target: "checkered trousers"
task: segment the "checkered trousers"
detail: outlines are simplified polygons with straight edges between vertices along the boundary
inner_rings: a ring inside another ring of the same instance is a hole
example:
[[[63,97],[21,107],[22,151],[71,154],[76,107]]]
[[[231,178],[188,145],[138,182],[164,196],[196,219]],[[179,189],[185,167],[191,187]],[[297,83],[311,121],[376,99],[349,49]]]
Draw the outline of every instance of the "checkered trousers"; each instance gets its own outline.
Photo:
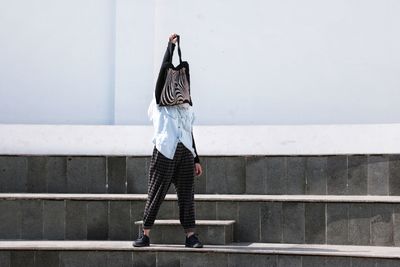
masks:
[[[149,169],[148,182],[148,196],[144,211],[143,222],[143,229],[150,229],[153,225],[162,202],[166,195],[171,183],[173,183],[177,193],[179,210],[179,216],[181,224],[186,232],[194,231],[195,225],[194,189],[194,158],[192,152],[188,149],[179,141],[173,158],[174,159],[169,159],[162,154],[154,147]]]

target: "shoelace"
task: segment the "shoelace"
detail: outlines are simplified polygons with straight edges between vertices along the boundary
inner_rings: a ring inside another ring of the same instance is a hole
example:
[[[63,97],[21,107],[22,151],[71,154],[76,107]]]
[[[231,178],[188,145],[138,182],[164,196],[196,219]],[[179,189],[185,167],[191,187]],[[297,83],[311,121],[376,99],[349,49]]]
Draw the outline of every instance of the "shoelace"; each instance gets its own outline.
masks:
[[[141,231],[140,236],[139,234],[139,238],[144,238],[145,234],[144,235],[144,231]]]
[[[188,237],[188,239],[189,239],[193,238],[198,241],[198,235],[199,234],[195,233]]]

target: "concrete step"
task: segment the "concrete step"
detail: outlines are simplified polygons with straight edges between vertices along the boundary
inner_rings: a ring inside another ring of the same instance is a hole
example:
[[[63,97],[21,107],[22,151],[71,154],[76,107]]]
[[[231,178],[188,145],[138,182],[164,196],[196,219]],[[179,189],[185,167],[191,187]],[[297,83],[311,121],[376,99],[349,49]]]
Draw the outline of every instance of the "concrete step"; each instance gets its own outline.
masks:
[[[360,203],[400,203],[400,196],[386,196],[368,195],[364,196],[354,195],[269,195],[247,194],[194,194],[195,201],[202,202],[218,202],[222,201],[229,202],[282,202],[316,202],[347,203],[351,202]],[[147,194],[109,194],[77,193],[0,193],[0,199],[21,200],[100,200],[127,201],[146,201],[147,197]],[[177,201],[177,195],[175,194],[167,194],[164,201]]]
[[[302,195],[400,195],[400,155],[396,154],[373,155],[367,154],[359,155],[309,155],[265,156],[261,155],[253,156],[200,156],[203,169],[203,175],[195,178],[195,192],[203,194],[256,194],[279,195],[283,194]],[[65,193],[147,193],[147,184],[150,156],[50,156],[22,155],[18,156],[2,155],[0,159],[0,192]],[[168,193],[175,193],[172,185]]]
[[[313,244],[370,245],[375,246],[400,246],[400,200],[398,196],[343,196],[267,195],[205,195],[195,194],[196,220],[235,220],[233,240],[237,242],[259,242]],[[138,227],[135,222],[142,219],[146,195],[110,194],[0,194],[0,239],[8,240],[12,239],[51,240],[132,240],[137,237]],[[175,195],[167,195],[157,215],[157,219],[179,219],[179,211]]]
[[[134,248],[131,241],[0,241],[0,266],[18,267],[41,266],[51,267],[65,266],[76,267],[87,266],[100,267],[149,266],[160,267],[164,266],[173,267],[194,267],[198,266],[235,267],[267,266],[288,267],[335,267],[340,266],[347,267],[368,266],[381,267],[391,267],[400,266],[400,248],[377,246],[316,245],[263,243],[233,243],[226,245],[206,245],[200,249],[185,248],[184,245],[164,245],[152,243],[150,247]]]
[[[199,235],[199,239],[205,244],[216,245],[222,245],[233,242],[233,238],[234,220],[196,220],[196,231]],[[181,243],[185,240],[182,227],[179,220],[173,220],[156,220],[150,234],[151,242],[166,244],[177,244]],[[136,221],[135,224],[139,226],[139,231],[141,231],[143,221]]]

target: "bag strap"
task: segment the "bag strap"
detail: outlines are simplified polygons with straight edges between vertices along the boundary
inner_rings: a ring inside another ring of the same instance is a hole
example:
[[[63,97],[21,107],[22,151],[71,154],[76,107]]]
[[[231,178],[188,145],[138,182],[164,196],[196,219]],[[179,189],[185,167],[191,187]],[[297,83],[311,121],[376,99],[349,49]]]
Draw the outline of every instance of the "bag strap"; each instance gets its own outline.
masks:
[[[177,35],[177,40],[178,50],[179,60],[181,64],[182,62],[181,56],[180,41],[180,35]]]

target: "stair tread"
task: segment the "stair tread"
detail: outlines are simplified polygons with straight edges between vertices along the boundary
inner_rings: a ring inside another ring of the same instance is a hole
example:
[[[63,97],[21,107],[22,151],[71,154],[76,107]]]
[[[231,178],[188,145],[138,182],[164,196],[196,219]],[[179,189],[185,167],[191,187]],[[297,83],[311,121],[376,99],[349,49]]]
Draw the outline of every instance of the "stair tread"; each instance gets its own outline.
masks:
[[[266,195],[244,194],[195,194],[194,197],[196,201],[260,201],[290,201],[313,202],[363,202],[396,203],[400,203],[400,196],[367,195]],[[147,194],[126,194],[78,193],[0,193],[0,199],[39,199],[62,200],[68,199],[69,200],[147,200]],[[177,200],[176,194],[167,194],[164,200]]]
[[[182,244],[152,244],[148,247],[133,247],[131,241],[49,241],[37,241],[13,240],[11,241],[0,241],[0,250],[80,250],[112,251],[133,250],[162,251],[193,251],[197,252],[234,253],[267,254],[306,255],[331,256],[370,257],[368,258],[393,258],[400,259],[400,247],[373,246],[337,245],[315,244],[300,244],[278,243],[232,243],[225,245],[209,245],[205,244],[203,248],[199,249],[187,248]]]
[[[235,220],[200,220],[196,219],[196,225],[230,225],[235,223]],[[156,219],[154,222],[154,224],[163,225],[180,225],[180,220],[174,219]],[[139,221],[135,221],[135,224],[141,224],[144,222],[141,220]]]

